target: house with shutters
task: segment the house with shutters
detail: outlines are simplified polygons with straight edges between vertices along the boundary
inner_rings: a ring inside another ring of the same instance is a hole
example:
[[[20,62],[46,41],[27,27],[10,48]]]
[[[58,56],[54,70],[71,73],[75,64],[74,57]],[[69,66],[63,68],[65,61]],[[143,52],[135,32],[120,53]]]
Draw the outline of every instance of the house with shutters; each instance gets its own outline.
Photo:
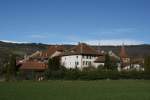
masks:
[[[85,67],[93,66],[94,67],[98,67],[100,65],[104,65],[104,62],[95,62],[95,60],[99,57],[101,57],[105,55],[101,53],[96,50],[90,46],[84,43],[80,43],[71,49],[63,53],[61,57],[61,64],[67,68],[77,68],[81,69]]]

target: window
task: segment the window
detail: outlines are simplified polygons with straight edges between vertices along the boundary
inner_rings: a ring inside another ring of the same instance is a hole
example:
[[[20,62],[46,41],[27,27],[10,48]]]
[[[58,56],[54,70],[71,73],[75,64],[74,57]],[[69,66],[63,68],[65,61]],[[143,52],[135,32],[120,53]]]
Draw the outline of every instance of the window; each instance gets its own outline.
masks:
[[[88,65],[88,61],[86,61],[86,65]]]
[[[78,59],[78,56],[75,57]]]
[[[88,60],[88,55],[87,58]]]
[[[79,66],[79,62],[75,62],[76,67],[78,64]]]
[[[83,61],[83,65],[85,65],[85,61]]]
[[[84,59],[84,55],[82,58]]]
[[[89,61],[89,66],[91,66],[91,61]]]
[[[93,58],[91,57],[93,56],[89,56],[89,59]]]
[[[77,65],[79,65],[79,62],[77,62]]]

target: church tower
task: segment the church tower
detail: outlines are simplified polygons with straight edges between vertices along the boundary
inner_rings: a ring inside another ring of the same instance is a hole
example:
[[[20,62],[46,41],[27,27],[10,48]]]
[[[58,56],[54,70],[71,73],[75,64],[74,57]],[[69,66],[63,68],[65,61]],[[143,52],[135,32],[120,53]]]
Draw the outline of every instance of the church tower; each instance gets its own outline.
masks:
[[[122,64],[125,65],[126,65],[130,63],[130,59],[127,54],[125,49],[124,44],[121,46],[120,52],[120,56],[119,54]]]

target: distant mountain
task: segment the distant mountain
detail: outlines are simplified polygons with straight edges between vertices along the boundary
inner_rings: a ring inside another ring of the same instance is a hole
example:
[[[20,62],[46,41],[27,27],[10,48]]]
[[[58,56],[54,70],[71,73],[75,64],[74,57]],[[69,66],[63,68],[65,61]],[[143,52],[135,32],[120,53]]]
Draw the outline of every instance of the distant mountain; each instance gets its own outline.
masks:
[[[129,57],[140,57],[144,58],[146,56],[150,56],[150,45],[144,44],[142,45],[129,45],[125,46],[126,51]],[[102,50],[106,51],[110,51],[110,50],[117,54],[118,56],[120,51],[121,46],[103,46],[99,47],[95,46],[95,48],[100,48]]]
[[[35,43],[12,43],[4,42],[0,41],[0,64],[2,63],[3,59],[8,57],[10,53],[13,53],[19,56],[20,57],[24,57],[24,55],[29,55],[38,50],[45,50],[47,49],[49,45],[45,44]],[[131,45],[125,46],[125,48],[127,52],[128,55],[132,57],[141,57],[150,56],[150,45],[144,44],[142,45]],[[96,49],[98,49],[106,51],[112,51],[118,55],[119,54],[120,46],[103,46],[97,47],[99,46],[92,46]],[[74,46],[72,45],[63,45],[67,48],[69,49]]]

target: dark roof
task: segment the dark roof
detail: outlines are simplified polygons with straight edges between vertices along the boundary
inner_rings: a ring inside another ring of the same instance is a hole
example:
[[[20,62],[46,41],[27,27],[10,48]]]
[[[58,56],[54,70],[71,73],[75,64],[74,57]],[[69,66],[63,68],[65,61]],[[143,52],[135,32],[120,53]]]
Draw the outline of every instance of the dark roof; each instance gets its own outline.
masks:
[[[95,49],[88,45],[84,43],[79,43],[78,45],[63,53],[63,55],[102,55],[95,50]]]

